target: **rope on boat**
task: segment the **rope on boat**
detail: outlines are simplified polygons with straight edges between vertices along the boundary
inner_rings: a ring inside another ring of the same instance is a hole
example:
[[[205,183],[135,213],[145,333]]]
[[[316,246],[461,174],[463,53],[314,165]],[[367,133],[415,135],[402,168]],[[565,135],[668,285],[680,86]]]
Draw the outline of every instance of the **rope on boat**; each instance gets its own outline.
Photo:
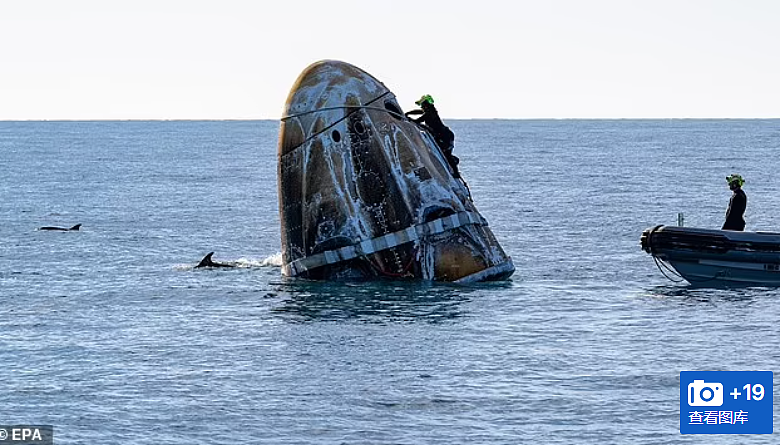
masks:
[[[657,257],[658,256],[653,255],[654,262],[659,270],[666,278],[675,283],[679,283],[685,281],[685,280],[681,275],[662,260]],[[680,279],[676,279],[671,277],[663,270],[665,269],[673,275]]]
[[[704,283],[716,280],[722,275],[721,271],[717,272],[712,278],[703,279],[701,280],[689,278],[685,278],[671,266],[661,259],[654,255],[653,256],[654,262],[659,270],[666,278],[675,283],[679,283],[685,281],[692,283]],[[680,278],[679,280],[671,277],[663,270],[665,269],[674,276]]]

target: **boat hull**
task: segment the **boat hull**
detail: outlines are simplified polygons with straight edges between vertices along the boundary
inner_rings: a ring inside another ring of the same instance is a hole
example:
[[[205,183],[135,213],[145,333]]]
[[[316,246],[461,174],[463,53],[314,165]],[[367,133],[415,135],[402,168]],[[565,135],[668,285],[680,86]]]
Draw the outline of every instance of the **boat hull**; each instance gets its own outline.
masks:
[[[658,226],[644,231],[641,238],[642,249],[657,259],[671,265],[680,276],[693,285],[702,286],[780,286],[780,234],[768,232],[744,232],[665,226]]]

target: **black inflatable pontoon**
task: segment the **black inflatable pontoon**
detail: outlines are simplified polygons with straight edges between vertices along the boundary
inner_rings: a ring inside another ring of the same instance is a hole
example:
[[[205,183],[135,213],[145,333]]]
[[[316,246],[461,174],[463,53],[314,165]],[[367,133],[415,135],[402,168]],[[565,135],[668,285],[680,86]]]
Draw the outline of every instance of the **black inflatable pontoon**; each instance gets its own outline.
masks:
[[[780,233],[764,232],[746,232],[666,226],[660,225],[644,231],[641,238],[642,249],[654,257],[660,268],[669,265],[683,278],[694,285],[713,286],[780,286]]]

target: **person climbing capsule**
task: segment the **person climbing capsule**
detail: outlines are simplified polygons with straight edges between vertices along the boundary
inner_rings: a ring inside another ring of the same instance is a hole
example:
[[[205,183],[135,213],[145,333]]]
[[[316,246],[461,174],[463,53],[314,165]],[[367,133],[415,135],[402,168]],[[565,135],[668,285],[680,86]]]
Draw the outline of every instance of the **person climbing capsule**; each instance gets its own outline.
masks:
[[[745,227],[744,213],[746,209],[747,199],[745,192],[741,189],[745,181],[739,174],[733,174],[726,177],[729,188],[733,191],[726,214],[726,220],[721,230],[743,231]]]
[[[453,172],[453,177],[457,178],[461,178],[458,168],[459,158],[453,154],[454,142],[454,133],[442,121],[434,104],[434,99],[428,94],[422,96],[419,100],[414,103],[421,108],[406,112],[405,116],[429,131],[444,154]],[[410,118],[419,114],[420,118]]]

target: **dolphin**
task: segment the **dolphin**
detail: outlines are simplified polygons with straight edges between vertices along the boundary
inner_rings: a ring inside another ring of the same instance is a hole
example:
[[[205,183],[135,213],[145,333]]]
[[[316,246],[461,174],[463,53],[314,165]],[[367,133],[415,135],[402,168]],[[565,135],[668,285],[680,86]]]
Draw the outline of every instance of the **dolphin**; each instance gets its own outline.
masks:
[[[312,64],[302,72],[290,91],[284,110],[278,144],[278,183],[283,275],[323,280],[400,278],[464,283],[507,279],[514,271],[514,266],[475,207],[463,182],[456,178],[445,156],[429,132],[405,117],[394,95],[385,85],[362,69],[341,61],[326,60]]]
[[[216,268],[232,268],[236,266],[224,263],[215,262],[211,259],[214,252],[210,252],[194,267],[197,268],[209,267]]]
[[[81,224],[77,224],[69,228],[53,226],[48,226],[40,227],[39,230],[52,231],[79,231],[81,226]]]

